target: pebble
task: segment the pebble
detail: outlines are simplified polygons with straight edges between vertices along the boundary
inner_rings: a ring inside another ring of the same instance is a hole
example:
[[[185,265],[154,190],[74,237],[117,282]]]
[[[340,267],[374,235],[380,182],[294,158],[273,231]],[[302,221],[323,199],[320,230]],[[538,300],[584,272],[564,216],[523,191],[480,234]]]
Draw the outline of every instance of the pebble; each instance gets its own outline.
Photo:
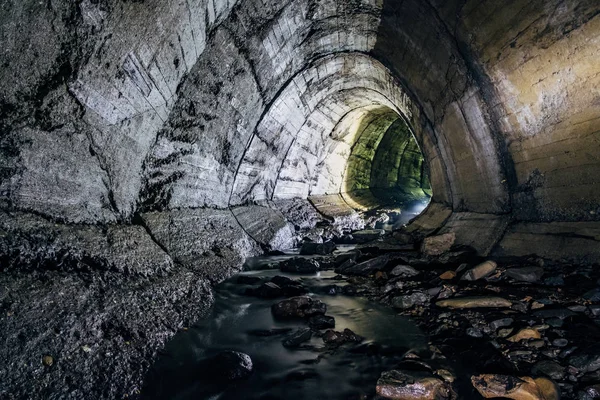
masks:
[[[42,364],[48,367],[50,367],[53,365],[54,361],[53,357],[49,355],[44,355],[42,358]]]

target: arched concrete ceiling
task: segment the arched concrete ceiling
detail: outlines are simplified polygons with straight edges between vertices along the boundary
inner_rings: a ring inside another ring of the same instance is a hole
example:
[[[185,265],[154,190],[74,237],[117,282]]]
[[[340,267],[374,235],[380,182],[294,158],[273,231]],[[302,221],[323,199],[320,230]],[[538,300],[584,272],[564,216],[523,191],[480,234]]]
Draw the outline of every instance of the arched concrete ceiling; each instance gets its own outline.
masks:
[[[0,72],[1,81],[16,83],[1,87],[2,167],[0,194],[3,206],[36,212],[68,222],[128,221],[137,211],[209,206],[224,207],[246,201],[309,194],[313,188],[327,192],[319,172],[330,146],[325,141],[352,108],[382,103],[369,97],[362,103],[343,96],[344,91],[364,88],[382,93],[410,124],[429,164],[435,201],[445,203],[457,211],[513,215],[528,220],[598,220],[600,154],[597,123],[599,119],[599,4],[591,0],[482,2],[473,0],[403,0],[308,1],[202,0],[173,4],[162,1],[127,2],[84,0],[78,3],[53,1],[49,7],[38,7],[31,1],[2,3],[2,45],[5,60]],[[401,101],[389,93],[401,93]],[[409,101],[409,110],[399,107]]]

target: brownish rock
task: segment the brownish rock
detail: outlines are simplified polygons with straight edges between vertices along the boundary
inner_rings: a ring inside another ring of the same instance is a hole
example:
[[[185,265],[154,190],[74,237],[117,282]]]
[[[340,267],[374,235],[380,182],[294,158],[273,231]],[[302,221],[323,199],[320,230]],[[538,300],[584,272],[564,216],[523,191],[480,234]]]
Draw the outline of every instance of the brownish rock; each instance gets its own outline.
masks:
[[[432,236],[425,238],[422,244],[421,249],[422,253],[428,256],[437,256],[441,255],[450,250],[456,239],[455,233],[451,232],[442,235]]]
[[[455,278],[456,277],[456,273],[453,271],[447,271],[445,272],[439,276],[440,279],[445,280],[451,280]]]
[[[497,267],[497,263],[493,261],[486,261],[474,267],[465,273],[461,278],[461,280],[474,281],[481,279],[490,275],[495,271]]]
[[[560,395],[555,383],[546,378],[516,377],[505,375],[483,374],[484,375],[473,376],[471,379],[473,385],[484,398],[506,398],[516,400],[560,400]]]
[[[513,304],[508,300],[500,297],[488,296],[484,296],[482,297],[468,297],[456,298],[439,301],[435,304],[439,307],[446,308],[464,309],[469,308],[508,308]]]
[[[397,400],[441,400],[454,399],[455,395],[450,384],[428,373],[420,372],[410,372],[410,374],[396,370],[383,372],[377,383],[376,390],[377,394],[383,398]]]
[[[301,296],[288,299],[275,304],[271,308],[273,316],[281,319],[298,318],[303,318],[326,313],[326,305],[319,300],[311,298],[307,296]]]
[[[514,335],[507,339],[509,341],[514,342],[518,342],[523,340],[532,339],[540,339],[541,335],[539,331],[535,329],[531,328],[526,328],[522,329]]]

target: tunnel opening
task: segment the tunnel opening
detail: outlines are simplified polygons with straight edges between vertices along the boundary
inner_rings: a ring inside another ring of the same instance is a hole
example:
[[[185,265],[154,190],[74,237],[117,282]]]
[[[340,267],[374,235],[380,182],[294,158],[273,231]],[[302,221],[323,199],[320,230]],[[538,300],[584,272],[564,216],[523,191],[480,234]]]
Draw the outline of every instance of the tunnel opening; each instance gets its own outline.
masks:
[[[356,140],[349,155],[340,192],[346,202],[356,209],[364,211],[393,208],[417,210],[422,211],[429,202],[432,196],[428,165],[411,128],[404,118],[395,111],[385,106],[371,112],[361,119],[357,129]]]

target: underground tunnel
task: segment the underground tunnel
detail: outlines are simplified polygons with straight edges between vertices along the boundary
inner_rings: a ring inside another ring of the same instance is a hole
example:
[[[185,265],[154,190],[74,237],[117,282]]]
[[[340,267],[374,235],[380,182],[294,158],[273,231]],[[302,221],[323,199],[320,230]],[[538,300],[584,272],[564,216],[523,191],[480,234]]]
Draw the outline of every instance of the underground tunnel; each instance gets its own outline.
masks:
[[[483,399],[600,399],[600,4],[594,0],[188,0],[184,1],[150,0],[0,1],[0,359],[0,399]]]

